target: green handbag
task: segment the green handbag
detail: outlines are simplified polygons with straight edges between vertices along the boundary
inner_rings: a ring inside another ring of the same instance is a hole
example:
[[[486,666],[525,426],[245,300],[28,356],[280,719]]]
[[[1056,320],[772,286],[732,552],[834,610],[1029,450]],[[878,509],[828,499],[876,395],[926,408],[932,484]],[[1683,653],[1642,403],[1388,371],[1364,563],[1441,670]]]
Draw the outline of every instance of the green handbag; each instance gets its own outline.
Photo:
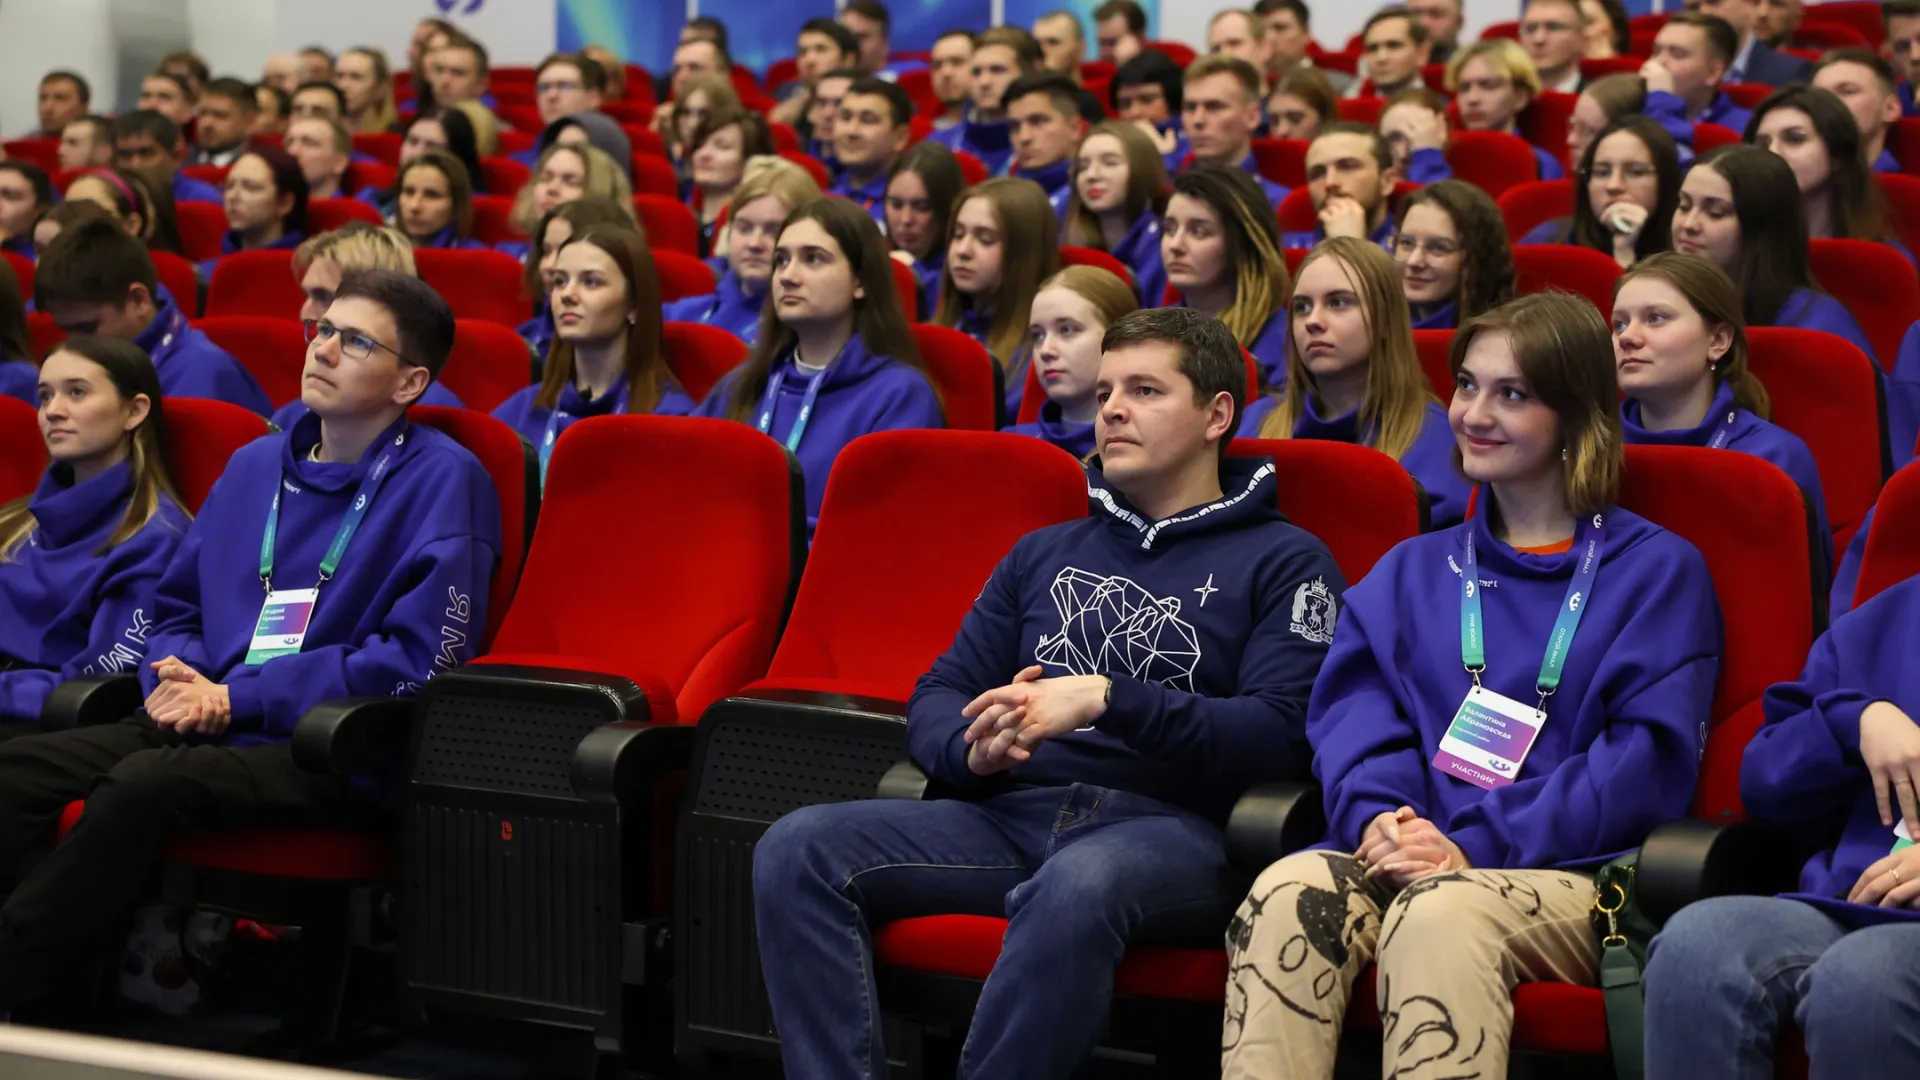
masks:
[[[1658,928],[1635,903],[1635,874],[1640,851],[1635,849],[1603,865],[1595,875],[1596,899],[1591,918],[1602,945],[1600,977],[1616,1080],[1640,1080],[1644,1075],[1643,1031],[1644,1007],[1641,977],[1648,945]]]

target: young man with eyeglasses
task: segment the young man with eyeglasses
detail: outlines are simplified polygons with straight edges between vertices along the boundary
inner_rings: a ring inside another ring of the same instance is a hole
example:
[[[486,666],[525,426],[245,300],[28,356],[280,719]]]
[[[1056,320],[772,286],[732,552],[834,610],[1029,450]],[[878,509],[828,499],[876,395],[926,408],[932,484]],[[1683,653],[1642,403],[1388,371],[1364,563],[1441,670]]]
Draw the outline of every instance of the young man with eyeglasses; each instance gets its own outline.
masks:
[[[249,372],[198,329],[191,326],[185,313],[158,283],[155,266],[143,243],[111,220],[99,220],[68,227],[41,252],[34,278],[34,303],[68,336],[95,335],[132,341],[150,354],[165,397],[209,398],[228,402],[267,416],[272,410],[265,392]]]
[[[404,274],[374,271],[347,276],[325,316],[313,324],[301,394],[311,411],[287,433],[260,438],[237,452],[188,531],[160,584],[140,659],[110,670],[138,670],[145,707],[121,722],[16,738],[0,750],[0,869],[22,877],[0,910],[0,1011],[18,1008],[115,940],[168,842],[192,830],[240,825],[343,828],[373,824],[384,801],[376,773],[343,776],[310,771],[295,760],[289,739],[304,713],[328,698],[410,696],[432,676],[467,661],[486,619],[489,583],[501,548],[500,506],[489,476],[474,456],[444,434],[409,422],[404,414],[446,362],[455,336],[451,310],[432,288]],[[86,799],[85,813],[57,847],[29,869],[22,863],[44,845],[67,802]]]

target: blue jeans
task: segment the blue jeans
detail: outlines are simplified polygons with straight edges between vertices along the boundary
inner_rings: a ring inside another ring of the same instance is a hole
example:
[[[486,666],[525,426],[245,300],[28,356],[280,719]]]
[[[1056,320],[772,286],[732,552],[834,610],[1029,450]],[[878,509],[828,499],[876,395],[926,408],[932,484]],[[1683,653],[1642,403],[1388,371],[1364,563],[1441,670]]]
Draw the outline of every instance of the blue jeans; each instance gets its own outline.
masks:
[[[978,801],[870,801],[807,807],[777,821],[756,847],[754,871],[756,917],[762,965],[788,1076],[808,1080],[886,1079],[870,927],[903,918],[940,914],[995,915],[1010,920],[999,960],[983,988],[960,1062],[960,1077],[1067,1078],[1095,1045],[1106,1018],[1116,967],[1129,943],[1150,941],[1216,946],[1248,882],[1228,866],[1221,829],[1201,816],[1145,797],[1086,784],[1011,792]]]
[[[1647,1078],[1651,1079],[1713,1077],[1772,1080],[1779,1033],[1795,1021],[1803,1030],[1813,1078],[1920,1076],[1920,922],[1851,929],[1816,907],[1786,898],[1722,897],[1690,905],[1673,918],[1652,943],[1645,977]]]

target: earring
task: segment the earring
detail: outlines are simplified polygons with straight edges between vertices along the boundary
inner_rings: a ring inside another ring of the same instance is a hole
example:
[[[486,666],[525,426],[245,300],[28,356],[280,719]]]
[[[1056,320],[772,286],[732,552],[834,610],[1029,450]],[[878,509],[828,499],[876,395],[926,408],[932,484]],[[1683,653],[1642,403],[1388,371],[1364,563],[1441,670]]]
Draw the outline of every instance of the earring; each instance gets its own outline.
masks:
[[[1561,457],[1563,462],[1568,460],[1569,454],[1568,449],[1563,447]]]

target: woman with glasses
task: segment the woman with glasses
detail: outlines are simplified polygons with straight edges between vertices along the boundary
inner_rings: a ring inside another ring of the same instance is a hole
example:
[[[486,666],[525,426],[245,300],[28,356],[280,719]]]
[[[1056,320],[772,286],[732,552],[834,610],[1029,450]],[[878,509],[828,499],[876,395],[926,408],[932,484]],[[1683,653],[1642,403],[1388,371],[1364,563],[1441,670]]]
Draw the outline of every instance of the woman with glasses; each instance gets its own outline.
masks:
[[[1480,187],[1460,180],[1448,180],[1416,190],[1402,201],[1397,220],[1393,251],[1413,320],[1412,329],[1454,329],[1459,324],[1510,299],[1514,294],[1515,272],[1504,221],[1496,203]]]
[[[1565,244],[1587,247],[1611,256],[1624,268],[1647,256],[1669,248],[1671,223],[1680,185],[1680,168],[1676,143],[1658,123],[1643,116],[1626,116],[1609,123],[1590,144],[1576,171],[1576,199],[1573,217],[1545,223],[1522,239],[1523,244]]]

